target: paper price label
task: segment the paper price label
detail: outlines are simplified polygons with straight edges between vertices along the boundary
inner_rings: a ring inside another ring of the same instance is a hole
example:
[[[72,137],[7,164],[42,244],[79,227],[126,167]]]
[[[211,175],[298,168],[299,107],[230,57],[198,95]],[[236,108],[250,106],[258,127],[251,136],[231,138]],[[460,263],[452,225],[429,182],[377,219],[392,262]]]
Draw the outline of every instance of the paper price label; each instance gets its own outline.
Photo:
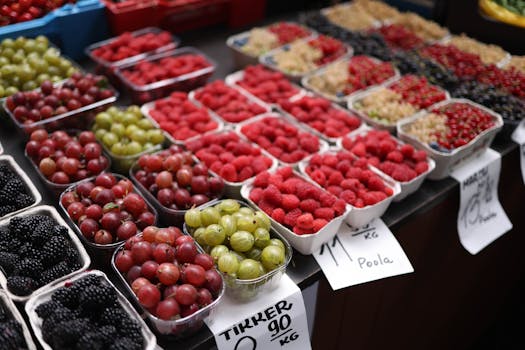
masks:
[[[335,290],[392,276],[413,272],[413,268],[405,253],[391,232],[381,219],[376,219],[364,227],[357,229],[351,227],[344,222],[338,233],[331,241],[326,243],[317,251],[313,254],[328,280],[331,286]]]
[[[508,218],[499,201],[497,191],[501,167],[501,157],[499,153],[491,149],[487,149],[487,151],[479,157],[471,160],[454,170],[450,175],[460,183],[460,206],[457,221],[457,225],[460,242],[469,253],[476,254],[512,228],[512,224]]]
[[[513,133],[511,137],[514,142],[518,143],[518,144],[520,148],[520,162],[522,177],[524,183],[525,185],[525,120],[521,122],[520,123]]]
[[[301,291],[288,276],[284,274],[278,287],[271,291],[262,293],[252,300],[245,302],[234,300],[226,294],[214,313],[214,319],[206,322],[208,326],[213,333],[219,350],[251,350],[270,349],[307,350],[311,348],[305,309]]]

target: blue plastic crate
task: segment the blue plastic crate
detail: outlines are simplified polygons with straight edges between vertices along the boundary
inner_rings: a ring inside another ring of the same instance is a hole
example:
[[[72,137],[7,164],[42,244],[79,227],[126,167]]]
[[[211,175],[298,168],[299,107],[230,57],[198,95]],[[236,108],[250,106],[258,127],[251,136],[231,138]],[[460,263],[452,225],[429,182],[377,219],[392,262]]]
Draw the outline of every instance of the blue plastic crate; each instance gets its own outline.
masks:
[[[35,37],[38,35],[45,35],[59,47],[62,53],[74,59],[78,59],[84,57],[84,48],[90,44],[101,40],[108,37],[109,33],[105,10],[105,6],[100,0],[79,0],[74,4],[67,4],[47,14],[43,17],[33,20],[0,27],[0,40],[8,37],[15,38],[20,36]]]

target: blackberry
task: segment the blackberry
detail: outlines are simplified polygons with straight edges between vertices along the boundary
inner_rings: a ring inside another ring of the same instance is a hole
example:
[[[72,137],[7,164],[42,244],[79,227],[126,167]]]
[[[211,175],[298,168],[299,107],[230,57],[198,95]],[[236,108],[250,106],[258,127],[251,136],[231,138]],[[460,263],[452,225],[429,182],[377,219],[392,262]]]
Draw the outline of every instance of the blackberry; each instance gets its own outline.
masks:
[[[52,296],[52,300],[58,302],[59,302],[63,305],[71,309],[76,309],[78,306],[78,297],[74,290],[70,287],[63,287],[58,289],[57,289]]]
[[[83,334],[80,338],[76,344],[76,349],[81,350],[100,350],[105,348],[104,336],[98,332],[94,331],[96,332],[91,332]]]
[[[39,224],[33,232],[30,239],[32,243],[38,246],[41,246],[51,239],[53,236],[53,229],[56,224],[53,219],[51,222],[47,221],[44,221]]]
[[[23,276],[35,278],[39,276],[43,270],[43,267],[41,263],[38,259],[27,258],[18,262],[15,266],[14,274],[19,276]]]
[[[93,330],[93,326],[88,319],[84,318],[78,318],[73,320],[66,320],[61,322],[56,325],[52,333],[50,345],[54,348],[68,348],[73,346],[78,341],[80,337],[89,332]]]
[[[127,317],[127,315],[124,310],[123,310],[119,307],[115,307],[117,308],[107,308],[103,311],[99,320],[100,324],[105,325],[116,325],[120,324],[121,320],[122,320]]]
[[[14,203],[20,192],[25,192],[24,185],[22,181],[18,178],[13,178],[7,182],[4,186],[0,192],[0,203],[7,204]]]
[[[49,301],[43,303],[38,306],[35,310],[37,314],[40,318],[48,318],[55,310],[60,308],[64,305],[54,300],[49,300]]]
[[[30,238],[32,233],[38,225],[40,215],[33,215],[29,216],[20,218],[16,217],[10,220],[9,228],[18,238],[24,241],[28,241]]]
[[[126,313],[126,318],[122,319],[119,329],[119,334],[129,338],[141,346],[143,345],[143,338],[140,326],[137,322],[133,320]]]
[[[42,328],[42,334],[46,342],[50,342],[52,336],[54,331],[57,324],[64,321],[73,320],[78,317],[78,313],[58,304],[60,306],[50,312],[52,313],[47,316],[48,317],[43,317]]]
[[[37,288],[37,284],[35,280],[29,277],[17,276],[9,276],[7,279],[7,287],[9,291],[16,295],[21,296],[26,296],[30,294]]]
[[[62,262],[59,263],[45,270],[40,276],[40,277],[39,281],[41,285],[44,285],[49,283],[57,279],[70,273],[71,269],[68,267],[66,263],[62,261]]]
[[[13,237],[8,227],[3,226],[5,227],[0,227],[0,242],[10,242],[13,238]]]
[[[108,345],[112,343],[117,334],[117,329],[112,325],[105,325],[107,326],[103,326],[98,329],[98,333],[101,335],[105,345]]]
[[[15,265],[19,258],[17,254],[6,252],[0,252],[0,265],[6,274],[10,274],[13,270]]]
[[[68,265],[70,267],[76,270],[76,269],[80,268],[80,256],[76,248],[72,247],[70,247],[66,250],[64,260]]]
[[[50,240],[43,245],[41,252],[41,257],[43,262],[47,265],[55,263],[63,260],[66,251],[69,245],[65,238],[61,236],[53,236]]]
[[[22,193],[23,194],[19,194],[15,202],[15,206],[19,209],[27,207],[31,205],[35,201],[33,197],[32,196],[28,194]]]
[[[30,242],[25,242],[27,243],[22,244],[18,251],[18,253],[21,258],[32,258],[40,256],[40,251],[36,249],[35,248]]]
[[[82,313],[86,315],[90,315],[97,312],[106,307],[113,304],[116,301],[117,297],[116,291],[108,285],[102,284],[98,286],[93,285],[87,287],[80,291],[79,298],[79,303],[81,307]]]
[[[101,284],[101,280],[100,276],[93,275],[89,275],[79,279],[77,279],[70,288],[72,288],[78,295],[84,289],[90,286],[98,286]]]
[[[15,238],[8,243],[8,247],[7,247],[9,252],[18,254],[18,252],[21,246],[22,246],[22,242],[19,239]]]
[[[61,236],[65,238],[68,238],[68,230],[66,227],[59,225],[55,225],[53,229],[53,236]]]
[[[22,326],[15,320],[7,320],[9,321],[0,324],[0,340],[1,348],[7,350],[15,350],[28,348],[27,347],[23,334]]]
[[[134,342],[130,338],[126,337],[122,337],[115,340],[115,342],[108,348],[111,350],[138,350],[142,349],[142,346]]]
[[[0,206],[0,217],[4,216],[17,210],[15,206],[9,204],[5,204]]]

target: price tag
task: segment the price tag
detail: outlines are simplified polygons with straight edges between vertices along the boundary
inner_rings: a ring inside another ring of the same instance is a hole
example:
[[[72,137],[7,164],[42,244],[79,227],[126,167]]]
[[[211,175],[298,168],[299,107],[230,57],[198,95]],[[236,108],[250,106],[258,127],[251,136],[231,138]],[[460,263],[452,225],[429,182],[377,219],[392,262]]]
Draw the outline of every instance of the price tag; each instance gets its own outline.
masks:
[[[381,219],[376,219],[364,227],[357,229],[343,223],[338,233],[331,241],[326,243],[317,251],[313,254],[328,280],[331,286],[335,290],[392,276],[413,272],[414,270],[406,255],[394,236]]]
[[[523,120],[518,126],[513,133],[511,137],[514,142],[518,143],[518,144],[520,148],[520,161],[522,177],[524,183],[525,185],[525,120]]]
[[[460,183],[460,205],[457,222],[458,231],[460,242],[469,253],[476,254],[512,228],[512,224],[508,218],[499,201],[497,192],[501,167],[501,155],[490,148],[479,157],[468,161],[455,170],[450,175]]]
[[[241,302],[233,299],[226,294],[214,313],[213,319],[206,322],[208,326],[213,333],[219,350],[248,350],[273,349],[306,350],[311,349],[304,303],[301,291],[293,281],[285,273],[276,289],[259,294],[256,298],[247,302]]]

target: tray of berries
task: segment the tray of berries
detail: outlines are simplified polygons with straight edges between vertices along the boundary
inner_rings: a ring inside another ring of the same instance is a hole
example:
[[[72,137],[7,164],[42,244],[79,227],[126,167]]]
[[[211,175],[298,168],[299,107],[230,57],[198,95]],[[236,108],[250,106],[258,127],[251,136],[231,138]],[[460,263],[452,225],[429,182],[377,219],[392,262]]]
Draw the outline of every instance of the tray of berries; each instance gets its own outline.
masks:
[[[466,159],[480,155],[490,146],[495,136],[503,128],[503,121],[500,115],[487,108],[466,99],[451,99],[434,105],[431,109],[419,112],[414,116],[398,123],[397,132],[401,140],[411,144],[416,148],[425,150],[436,162],[436,166],[433,172],[427,176],[431,179],[442,179],[449,175],[453,168]]]
[[[4,291],[0,289],[0,327],[3,332],[1,339],[2,339],[2,344],[5,349],[22,349],[35,350],[37,349],[34,343],[29,329],[22,316],[13,302]]]
[[[113,255],[112,266],[136,303],[140,305],[142,311],[158,333],[182,337],[198,331],[203,325],[206,319],[213,317],[213,311],[224,294],[225,284],[221,274],[215,269],[213,258],[202,250],[190,235],[183,235],[180,229],[176,227],[159,228],[154,226],[148,226],[141,234],[129,239],[118,248]]]
[[[264,171],[275,169],[278,165],[278,161],[271,156],[262,149],[246,140],[233,131],[221,131],[223,132],[212,133],[204,135],[197,139],[190,141],[185,144],[186,148],[190,151],[202,162],[208,167],[211,174],[221,177],[224,181],[225,186],[224,191],[224,196],[228,198],[233,198],[240,199],[240,194],[241,186],[256,175]]]
[[[425,77],[421,77],[409,74],[382,86],[377,86],[355,94],[347,100],[347,107],[358,115],[368,124],[378,129],[384,129],[394,133],[396,129],[397,122],[413,115],[423,109],[428,108],[432,105],[450,98],[449,93],[445,90],[438,86],[429,84]]]
[[[150,155],[142,155],[130,170],[130,177],[139,190],[156,209],[162,222],[172,225],[182,225],[184,215],[188,209],[215,200],[221,196],[225,185],[223,179],[215,175],[210,174],[206,165],[200,162],[189,152],[173,144],[170,148]]]
[[[113,251],[119,244],[119,242],[127,239],[135,235],[148,226],[155,224],[157,220],[157,213],[153,206],[142,197],[129,179],[121,175],[110,173],[103,173],[92,179],[86,179],[68,188],[60,197],[59,203],[62,210],[73,228],[85,245],[95,252]]]
[[[284,100],[287,100],[295,96],[299,96],[304,95],[305,91],[298,86],[292,83],[285,77],[283,73],[272,70],[260,64],[247,67],[243,70],[235,72],[227,76],[225,80],[227,84],[244,91],[254,96],[262,101],[271,105],[277,104]]]
[[[92,44],[85,49],[86,55],[98,65],[97,69],[101,69],[101,74],[114,74],[114,70],[120,65],[140,60],[150,55],[172,50],[178,47],[180,43],[180,39],[174,36],[170,32],[154,27],[147,27],[136,31],[123,33],[118,36]]]
[[[294,42],[272,50],[265,54],[259,57],[259,62],[271,69],[282,72],[286,77],[292,81],[299,82],[302,77],[323,67],[330,63],[345,57],[352,56],[354,50],[337,39],[323,35],[319,35],[314,37],[297,40]]]
[[[57,197],[68,187],[72,184],[81,180],[95,176],[109,169],[110,165],[110,159],[102,153],[102,147],[96,140],[95,134],[90,131],[71,130],[65,131],[60,130],[49,133],[44,129],[39,129],[32,132],[29,140],[25,147],[25,154],[39,176],[41,180],[52,193]]]
[[[317,136],[307,131],[302,127],[292,121],[285,119],[282,115],[275,113],[268,113],[252,119],[240,124],[235,128],[237,132],[266,151],[273,157],[279,161],[281,165],[288,166],[297,167],[299,162],[309,157],[315,153],[323,151],[329,148],[328,143]]]
[[[216,64],[213,60],[197,49],[192,47],[184,47],[174,50],[164,52],[146,57],[140,61],[123,64],[117,68],[116,73],[119,78],[129,92],[133,101],[140,104],[164,97],[174,90],[181,91],[190,91],[206,83],[215,70]]]
[[[343,221],[350,213],[351,207],[346,205],[345,201],[324,190],[315,183],[296,172],[290,167],[281,167],[272,172],[265,171],[246,183],[241,190],[242,197],[253,207],[264,212],[270,216],[273,228],[279,233],[297,250],[302,254],[308,255],[320,248],[322,244],[333,238],[338,231]]]
[[[412,144],[405,144],[385,130],[377,130],[366,128],[352,135],[345,136],[338,144],[339,147],[350,152],[359,159],[364,159],[374,169],[380,172],[387,178],[400,183],[401,193],[394,197],[394,201],[399,201],[416,191],[420,187],[424,180],[435,168],[435,163],[433,159],[429,158],[424,150],[416,150]]]
[[[271,50],[283,45],[291,43],[299,39],[310,36],[315,33],[311,29],[307,28],[300,24],[293,22],[277,22],[265,27],[256,27],[250,30],[230,36],[225,43],[230,49],[232,53],[235,66],[239,69],[251,64],[257,64],[259,56],[264,54]]]
[[[101,144],[105,152],[111,159],[113,170],[123,174],[127,174],[132,164],[142,155],[160,150],[165,141],[164,133],[150,120],[142,114],[138,106],[133,105],[126,108],[123,107],[119,108],[113,106],[95,116],[95,122],[92,129],[96,137]]]
[[[0,220],[17,214],[40,203],[42,199],[41,195],[33,183],[27,175],[10,155],[0,155]]]
[[[187,93],[175,91],[165,98],[157,100],[144,104],[141,108],[143,115],[150,119],[157,127],[164,131],[167,139],[173,144],[182,144],[186,141],[196,138],[205,133],[221,130],[224,125],[214,113],[210,113],[206,107],[199,106],[190,100]]]
[[[384,62],[369,56],[360,55],[348,58],[344,58],[330,64],[302,78],[301,82],[304,87],[334,102],[345,104],[347,99],[357,92],[365,90],[373,86],[387,83],[399,77],[399,71],[395,68],[391,62]]]
[[[37,206],[13,217],[0,221],[0,228],[2,233],[1,244],[9,249],[1,253],[0,266],[0,284],[12,300],[19,302],[26,302],[31,296],[40,292],[45,286],[87,269],[91,262],[90,257],[80,241],[54,207],[48,206]]]
[[[288,242],[277,232],[271,229],[271,220],[265,213],[259,210],[254,210],[244,202],[231,199],[225,199],[215,203],[211,203],[189,210],[185,215],[184,232],[192,236],[204,248],[208,251],[226,283],[226,293],[236,299],[247,300],[269,291],[278,286],[281,278],[292,258],[292,249]]]
[[[394,198],[400,194],[401,190],[399,184],[370,167],[365,159],[358,159],[352,154],[345,150],[333,150],[316,154],[307,161],[300,162],[300,172],[337,198],[344,200],[352,209],[348,214],[345,219],[348,224],[357,228],[364,226],[374,219],[382,216]]]
[[[342,137],[363,127],[364,123],[353,113],[337,104],[333,103],[329,100],[309,93],[304,96],[290,99],[289,101],[284,101],[279,105],[281,113],[304,126],[307,130],[332,144],[334,144]]]
[[[104,76],[96,76],[90,73],[83,75],[77,71],[68,80],[55,84],[50,81],[42,82],[39,89],[25,92],[19,92],[5,99],[3,107],[13,122],[26,137],[34,130],[38,128],[44,128],[49,131],[64,129],[83,129],[86,125],[90,125],[95,113],[116,101],[118,92],[112,88]]]
[[[203,106],[216,115],[225,123],[232,125],[271,111],[271,107],[257,98],[243,91],[227,85],[221,80],[217,80],[202,87],[189,93],[189,99],[198,106]]]
[[[152,350],[157,349],[157,341],[155,336],[132,305],[104,273],[98,270],[90,270],[76,275],[66,280],[49,286],[33,297],[26,303],[25,308],[29,321],[37,339],[44,350],[49,350],[63,348],[96,349],[135,349]]]

